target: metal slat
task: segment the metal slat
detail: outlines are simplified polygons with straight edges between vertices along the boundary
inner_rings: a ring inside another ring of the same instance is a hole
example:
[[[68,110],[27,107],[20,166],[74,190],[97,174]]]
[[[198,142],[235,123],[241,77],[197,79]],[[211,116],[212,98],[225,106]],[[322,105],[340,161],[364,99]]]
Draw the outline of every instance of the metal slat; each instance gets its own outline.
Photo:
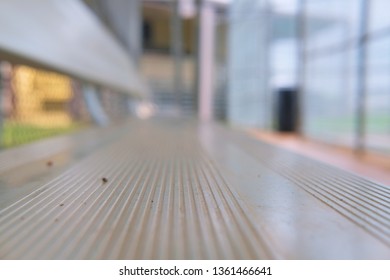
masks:
[[[377,237],[390,247],[390,188],[375,183],[332,167],[274,147],[268,144],[255,141],[247,137],[237,134],[224,134],[229,139],[234,139],[245,150],[253,155],[264,164],[276,172],[287,178],[306,191]]]
[[[78,161],[60,175],[47,181],[34,191],[0,211],[0,258],[9,259],[260,259],[285,258],[389,258],[389,214],[388,187],[376,184],[334,168],[257,141],[241,133],[213,125],[199,125],[195,122],[171,120],[167,121],[133,122],[120,129],[122,136],[113,137],[110,143]]]
[[[148,130],[137,128],[138,136],[128,135],[104,150],[85,159],[58,178],[49,182],[30,195],[0,212],[0,258],[125,258],[195,258],[275,258],[269,243],[251,219],[242,202],[238,201],[196,141],[196,134],[189,132],[173,134],[153,127]],[[161,150],[159,142],[152,139],[164,139],[165,151]],[[107,183],[102,182],[102,177],[107,178]],[[182,140],[177,144],[177,137]]]

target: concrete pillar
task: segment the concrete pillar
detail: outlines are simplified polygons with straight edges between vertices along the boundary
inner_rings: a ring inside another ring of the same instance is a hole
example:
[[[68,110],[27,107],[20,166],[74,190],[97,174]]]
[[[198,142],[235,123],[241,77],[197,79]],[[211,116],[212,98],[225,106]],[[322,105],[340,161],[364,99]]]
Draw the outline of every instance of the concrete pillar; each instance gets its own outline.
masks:
[[[182,71],[183,49],[182,34],[182,20],[179,13],[179,0],[172,1],[171,33],[171,52],[174,63],[174,67],[173,72],[174,72],[173,79],[174,93],[176,104],[179,107],[179,103],[183,90],[183,86],[182,82],[183,78]]]
[[[213,103],[214,81],[214,69],[215,59],[214,55],[215,27],[215,22],[216,18],[215,13],[215,8],[213,4],[207,1],[202,1],[200,8],[200,30],[199,61],[199,88],[198,111],[198,116],[201,121],[210,121],[213,117]]]

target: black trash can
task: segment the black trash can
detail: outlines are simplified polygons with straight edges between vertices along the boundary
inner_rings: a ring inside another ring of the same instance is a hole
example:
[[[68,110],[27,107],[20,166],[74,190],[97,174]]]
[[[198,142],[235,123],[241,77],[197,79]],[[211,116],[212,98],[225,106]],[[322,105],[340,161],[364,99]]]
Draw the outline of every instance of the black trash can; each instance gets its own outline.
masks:
[[[290,87],[288,88],[281,88],[277,90],[276,115],[277,113],[276,120],[277,126],[277,130],[283,132],[292,132],[296,131],[297,115],[297,89]]]

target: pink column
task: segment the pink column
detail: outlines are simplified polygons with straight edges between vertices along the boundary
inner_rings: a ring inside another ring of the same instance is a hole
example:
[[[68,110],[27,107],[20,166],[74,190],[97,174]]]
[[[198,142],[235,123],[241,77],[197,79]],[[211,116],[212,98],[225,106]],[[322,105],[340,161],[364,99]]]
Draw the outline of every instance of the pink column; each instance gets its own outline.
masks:
[[[214,64],[215,60],[214,56],[215,18],[214,5],[205,0],[200,7],[200,31],[199,68],[199,102],[198,106],[199,110],[198,116],[201,121],[210,121],[213,116],[213,109],[212,111],[214,84]]]

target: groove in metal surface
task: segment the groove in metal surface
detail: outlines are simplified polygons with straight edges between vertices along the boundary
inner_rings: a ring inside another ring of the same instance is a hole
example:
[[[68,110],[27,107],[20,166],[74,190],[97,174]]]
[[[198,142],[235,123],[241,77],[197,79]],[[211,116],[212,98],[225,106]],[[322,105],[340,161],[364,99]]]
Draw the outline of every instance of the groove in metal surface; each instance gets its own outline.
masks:
[[[82,160],[59,177],[47,183],[31,194],[26,196],[0,212],[0,258],[7,259],[170,259],[222,259],[252,259],[281,257],[273,247],[268,233],[255,223],[256,219],[226,182],[217,167],[203,150],[199,143],[195,132],[167,127],[160,129],[156,126],[151,128],[142,126],[136,128],[137,134],[131,133],[96,153]]]
[[[265,165],[294,183],[312,195],[337,211],[367,231],[388,246],[390,246],[390,188],[367,180],[330,166],[278,148],[243,135],[229,132],[220,128],[215,127],[220,133],[224,135],[224,139],[231,139],[244,150],[254,156]]]

